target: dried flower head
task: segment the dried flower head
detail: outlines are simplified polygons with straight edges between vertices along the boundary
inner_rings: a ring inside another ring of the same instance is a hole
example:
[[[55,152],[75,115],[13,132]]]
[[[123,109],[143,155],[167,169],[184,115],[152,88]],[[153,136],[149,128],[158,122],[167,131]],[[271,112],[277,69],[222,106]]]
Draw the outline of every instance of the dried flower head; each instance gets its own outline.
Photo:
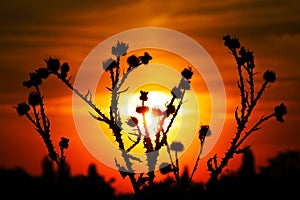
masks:
[[[127,63],[128,63],[130,67],[136,67],[140,65],[140,61],[139,58],[134,55],[132,55],[127,58]]]
[[[129,45],[123,42],[117,41],[117,44],[114,46],[112,46],[112,54],[116,56],[117,57],[123,56],[126,55],[127,51],[129,47]]]
[[[210,135],[211,133],[209,127],[209,125],[202,125],[199,131],[199,138],[201,142],[204,141],[205,137]]]
[[[244,47],[241,47],[239,53],[240,57],[240,61],[242,61],[241,65],[242,64],[246,62],[254,62],[254,59],[253,52],[252,52],[248,50],[246,51]]]
[[[37,75],[41,78],[45,78],[44,79],[48,78],[49,74],[49,72],[47,68],[38,68],[36,71]]]
[[[160,172],[160,173],[164,175],[169,173],[173,171],[172,168],[171,164],[164,162],[162,163],[161,164],[159,168]]]
[[[268,70],[264,73],[263,78],[266,82],[271,82],[272,83],[276,81],[276,76],[275,72]]]
[[[64,137],[61,137],[61,139],[59,143],[60,148],[67,149],[69,146],[69,139]]]
[[[126,124],[130,126],[130,127],[134,127],[138,125],[138,119],[135,117],[129,117],[129,118],[126,122]]]
[[[275,107],[274,110],[276,118],[276,120],[283,123],[284,121],[283,116],[287,114],[287,108],[282,102],[281,104]]]
[[[155,117],[159,117],[163,115],[163,111],[159,108],[157,107],[153,107],[152,110],[152,115]]]
[[[22,85],[23,83],[23,87],[24,86],[28,88],[31,88],[32,86],[32,84],[30,80],[25,80],[27,81],[23,81]]]
[[[145,101],[149,100],[148,99],[148,95],[147,97],[148,93],[149,92],[144,91],[140,91],[140,98],[139,96],[140,100]]]
[[[184,69],[181,73],[184,78],[188,80],[192,78],[193,74],[192,68],[190,67],[188,68],[184,68]]]
[[[184,149],[184,145],[180,142],[172,142],[170,147],[172,151],[182,152]]]
[[[25,114],[29,112],[30,108],[30,107],[27,103],[23,102],[21,103],[19,103],[16,108],[16,110],[19,116],[23,116]]]
[[[70,67],[68,63],[64,62],[61,66],[61,73],[65,73],[69,72],[70,68]]]
[[[28,88],[31,88],[32,86],[36,86],[41,84],[42,82],[41,78],[38,72],[37,71],[35,72],[30,72],[29,74],[29,78],[30,76],[29,80],[23,81],[22,85]]]
[[[108,71],[114,68],[116,68],[117,64],[116,61],[111,58],[107,59],[109,60],[103,62],[102,65],[103,63],[103,69],[106,71]]]
[[[235,49],[240,48],[240,43],[238,38],[231,38],[231,36],[227,35],[223,37],[224,43],[224,45],[230,49]]]
[[[136,108],[136,112],[140,114],[144,114],[149,111],[149,107],[147,106],[137,106]]]
[[[139,57],[141,58],[140,59],[143,64],[148,64],[151,59],[152,61],[152,58],[149,54],[148,52],[144,52],[144,55]]]
[[[60,63],[59,59],[54,58],[50,57],[49,58],[44,60],[46,63],[47,67],[49,71],[56,72],[58,71],[60,67]]]
[[[28,99],[28,104],[32,106],[36,106],[40,104],[42,102],[42,98],[39,93],[35,92],[37,91],[34,91],[30,92]]]

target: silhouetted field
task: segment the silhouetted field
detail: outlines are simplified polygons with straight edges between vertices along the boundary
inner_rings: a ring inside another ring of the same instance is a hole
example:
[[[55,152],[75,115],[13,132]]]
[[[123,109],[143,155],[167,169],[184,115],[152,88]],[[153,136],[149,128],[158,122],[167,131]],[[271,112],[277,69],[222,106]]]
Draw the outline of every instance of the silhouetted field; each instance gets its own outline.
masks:
[[[260,198],[265,197],[269,199],[281,197],[287,198],[292,197],[297,197],[297,193],[299,189],[300,171],[300,151],[287,151],[279,154],[275,157],[268,160],[268,165],[260,168],[259,172],[255,173],[254,162],[254,157],[251,151],[247,151],[243,156],[243,161],[241,167],[236,171],[228,172],[220,177],[219,182],[208,190],[200,183],[192,183],[187,198],[182,189],[187,182],[189,176],[186,170],[181,176],[180,185],[175,184],[175,180],[169,179],[154,184],[151,189],[147,187],[143,188],[141,199],[211,199],[215,198],[232,199],[241,199]],[[42,164],[42,174],[39,176],[32,176],[21,168],[9,169],[0,168],[1,195],[9,199],[80,199],[133,199],[133,195],[116,195],[115,190],[111,185],[112,181],[106,182],[100,172],[97,172],[95,165],[90,164],[87,175],[83,175],[73,176],[69,175],[62,177],[55,170],[52,163],[45,157]]]

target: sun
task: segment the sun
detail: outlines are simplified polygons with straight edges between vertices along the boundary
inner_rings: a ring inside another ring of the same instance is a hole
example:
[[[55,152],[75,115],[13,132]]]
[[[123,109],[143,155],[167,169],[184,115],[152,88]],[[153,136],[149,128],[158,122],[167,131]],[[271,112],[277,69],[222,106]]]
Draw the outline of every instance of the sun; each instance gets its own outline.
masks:
[[[155,85],[151,84],[152,85],[147,85],[143,87],[137,88],[133,94],[127,99],[128,103],[126,104],[122,103],[123,107],[119,110],[123,116],[124,121],[130,117],[134,117],[138,119],[138,125],[142,133],[145,133],[145,129],[147,128],[149,132],[151,138],[155,138],[155,136],[158,126],[158,124],[162,116],[162,114],[166,109],[166,105],[171,102],[172,96],[169,89],[159,85]],[[148,100],[144,102],[144,105],[148,107],[149,111],[145,113],[145,117],[146,125],[144,122],[143,115],[136,112],[136,107],[142,105],[142,101],[140,99],[140,91],[148,91]],[[126,126],[126,123],[124,123],[124,130],[129,133],[133,130],[131,127]],[[167,124],[169,121],[168,117],[163,124]],[[180,111],[177,116],[180,117],[181,113]]]

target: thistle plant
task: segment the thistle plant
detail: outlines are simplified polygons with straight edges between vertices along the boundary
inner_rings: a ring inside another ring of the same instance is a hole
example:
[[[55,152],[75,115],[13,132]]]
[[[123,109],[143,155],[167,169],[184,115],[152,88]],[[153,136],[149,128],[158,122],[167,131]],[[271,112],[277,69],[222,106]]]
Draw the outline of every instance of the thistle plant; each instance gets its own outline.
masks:
[[[60,173],[62,176],[65,172],[66,160],[65,151],[69,146],[69,139],[62,136],[58,145],[60,149],[59,153],[56,151],[52,141],[52,135],[50,129],[50,121],[46,113],[44,105],[44,97],[41,92],[40,87],[42,83],[42,79],[47,79],[51,71],[51,67],[50,70],[44,68],[39,68],[33,72],[29,73],[30,79],[22,82],[24,86],[31,90],[28,97],[28,102],[18,103],[15,108],[19,116],[24,116],[34,125],[35,129],[39,134],[41,136],[44,143],[47,149],[49,158],[57,164]]]
[[[160,165],[159,170],[161,174],[173,173],[176,184],[181,185],[179,158],[179,153],[184,150],[184,145],[179,141],[170,141],[169,134],[183,104],[185,93],[191,89],[190,83],[194,73],[192,68],[188,66],[183,68],[179,82],[170,90],[170,100],[165,103],[165,108],[150,108],[148,102],[148,96],[152,91],[139,90],[139,103],[135,109],[135,115],[128,116],[125,121],[120,117],[119,100],[122,95],[126,95],[127,89],[122,89],[126,80],[132,72],[142,66],[146,67],[153,58],[147,51],[140,56],[134,55],[127,56],[129,45],[123,42],[118,41],[111,49],[112,57],[102,63],[104,71],[110,77],[110,85],[106,87],[110,95],[109,112],[105,113],[94,102],[91,91],[83,92],[74,87],[69,76],[70,67],[67,62],[62,63],[59,59],[50,57],[44,60],[46,66],[30,73],[30,79],[23,82],[23,86],[34,89],[29,94],[28,103],[19,103],[16,107],[17,113],[21,116],[26,116],[33,125],[42,138],[47,148],[49,157],[62,169],[66,158],[63,150],[68,148],[69,139],[63,137],[59,143],[60,153],[56,152],[50,136],[50,121],[45,112],[43,98],[39,87],[42,83],[42,79],[47,79],[50,75],[54,76],[91,107],[89,112],[92,118],[107,125],[116,142],[121,153],[124,165],[115,157],[115,164],[123,178],[129,178],[137,199],[143,198],[142,192],[145,187],[149,191],[155,187],[156,165]],[[248,123],[258,102],[269,85],[276,81],[276,75],[273,71],[267,70],[262,77],[264,81],[257,92],[255,83],[256,73],[253,53],[242,46],[237,38],[233,38],[227,35],[223,37],[225,45],[233,56],[237,64],[238,80],[238,88],[240,92],[240,104],[235,111],[235,117],[237,128],[229,148],[225,153],[224,157],[218,160],[216,154],[206,162],[210,176],[207,186],[211,186],[218,181],[219,176],[232,158],[237,154],[245,152],[249,147],[241,147],[245,140],[253,133],[259,130],[262,124],[272,118],[280,122],[284,122],[283,116],[287,114],[287,107],[282,103],[275,107],[272,113],[261,116],[253,126],[249,128]],[[206,137],[211,134],[209,125],[201,125],[198,137],[200,145],[192,172],[184,187],[184,195],[186,196],[200,160]],[[133,156],[132,152],[141,143],[143,147],[146,159],[147,172],[137,174],[133,167],[134,162],[143,162],[138,158]],[[147,119],[149,112],[158,119],[154,135],[151,136]],[[161,149],[166,148],[169,157],[168,161],[158,163],[158,157]],[[132,129],[128,134],[123,125],[128,125]],[[124,135],[128,137],[130,144],[126,143]]]
[[[256,92],[255,81],[257,73],[255,72],[256,66],[254,60],[254,56],[252,51],[246,50],[244,46],[241,46],[239,39],[227,35],[223,37],[224,44],[229,50],[229,51],[233,56],[236,62],[238,75],[238,80],[237,85],[240,92],[240,105],[236,107],[234,115],[237,126],[236,131],[229,148],[218,163],[217,154],[216,154],[207,161],[207,166],[210,173],[210,178],[207,184],[209,186],[214,185],[217,181],[219,176],[228,164],[229,160],[233,158],[235,154],[240,154],[245,152],[251,146],[242,147],[242,145],[247,138],[255,132],[261,129],[262,124],[273,118],[282,123],[284,122],[283,116],[287,114],[287,109],[284,103],[282,103],[274,108],[272,113],[261,116],[253,125],[248,127],[250,117],[254,114],[254,109],[257,105],[263,94],[270,85],[276,81],[276,73],[270,70],[265,71],[262,77],[263,81],[258,90]]]
[[[62,63],[59,59],[50,57],[44,60],[46,66],[38,69],[34,72],[30,73],[30,81],[23,81],[23,85],[29,88],[34,87],[36,91],[34,93],[30,93],[29,104],[22,103],[17,106],[17,111],[20,115],[24,115],[35,125],[37,130],[43,138],[49,153],[49,157],[59,165],[65,160],[64,149],[68,147],[67,143],[69,139],[63,138],[59,145],[61,146],[60,157],[55,151],[50,138],[50,121],[45,113],[43,99],[38,86],[42,83],[42,79],[46,79],[51,75],[55,77],[90,106],[93,112],[89,112],[93,118],[108,125],[122,154],[122,156],[125,166],[121,165],[115,157],[116,168],[118,168],[122,178],[129,177],[135,193],[138,197],[143,186],[147,185],[151,187],[154,183],[155,173],[159,152],[162,147],[166,146],[170,159],[171,170],[174,174],[176,180],[179,182],[179,168],[178,153],[183,150],[183,145],[179,142],[169,145],[168,134],[182,105],[185,92],[190,89],[190,81],[193,75],[192,67],[187,67],[182,70],[180,82],[170,92],[170,101],[165,103],[165,109],[155,108],[150,109],[147,105],[149,91],[140,91],[140,98],[141,104],[136,107],[136,114],[142,116],[142,123],[139,122],[136,116],[128,116],[128,119],[124,122],[121,119],[119,107],[119,97],[128,90],[121,90],[122,86],[129,75],[135,70],[142,65],[146,65],[153,59],[147,51],[142,56],[131,55],[127,57],[128,44],[118,41],[112,48],[111,52],[114,58],[110,58],[102,63],[104,71],[109,74],[111,84],[110,87],[106,87],[111,97],[109,108],[109,113],[105,113],[93,103],[93,98],[90,91],[83,93],[73,86],[69,75],[70,67],[67,62]],[[144,146],[147,163],[148,173],[135,173],[133,166],[133,161],[142,162],[130,153],[140,142]],[[150,137],[146,115],[150,112],[158,118],[157,126],[154,139]],[[125,123],[133,129],[130,138],[131,144],[127,147],[123,136],[126,134],[123,128],[124,123]],[[33,108],[34,118],[30,116],[28,112],[30,108],[29,105]],[[121,59],[126,59],[127,66],[121,66]],[[175,151],[175,164],[173,161],[171,151]],[[38,113],[36,106],[40,107]]]

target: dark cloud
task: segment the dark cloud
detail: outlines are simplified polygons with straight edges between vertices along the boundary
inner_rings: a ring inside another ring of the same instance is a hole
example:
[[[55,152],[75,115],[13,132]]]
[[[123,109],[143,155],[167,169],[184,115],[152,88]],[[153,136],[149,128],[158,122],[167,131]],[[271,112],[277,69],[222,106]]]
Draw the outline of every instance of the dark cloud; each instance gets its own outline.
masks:
[[[268,0],[250,0],[248,1],[222,1],[218,2],[212,1],[193,1],[193,6],[184,5],[178,9],[174,10],[172,13],[173,16],[178,18],[183,17],[190,18],[194,15],[195,21],[198,20],[198,23],[193,23],[195,29],[204,28],[209,29],[211,33],[221,30],[225,31],[229,30],[232,32],[238,31],[252,36],[257,36],[275,34],[281,35],[282,34],[300,34],[300,27],[299,25],[300,17],[299,13],[300,9],[300,1],[294,0],[274,0],[276,1]]]
[[[17,0],[15,1],[2,1],[0,4],[1,13],[0,11],[0,23],[7,25],[17,25],[25,23],[28,24],[41,24],[45,23],[50,24],[55,24],[61,21],[66,16],[71,15],[75,16],[83,12],[87,12],[96,9],[98,9],[100,13],[109,10],[114,9],[117,7],[130,4],[134,1],[127,1],[123,0],[115,1],[89,0],[85,1],[75,0],[47,0],[41,1],[29,0],[27,1]]]

